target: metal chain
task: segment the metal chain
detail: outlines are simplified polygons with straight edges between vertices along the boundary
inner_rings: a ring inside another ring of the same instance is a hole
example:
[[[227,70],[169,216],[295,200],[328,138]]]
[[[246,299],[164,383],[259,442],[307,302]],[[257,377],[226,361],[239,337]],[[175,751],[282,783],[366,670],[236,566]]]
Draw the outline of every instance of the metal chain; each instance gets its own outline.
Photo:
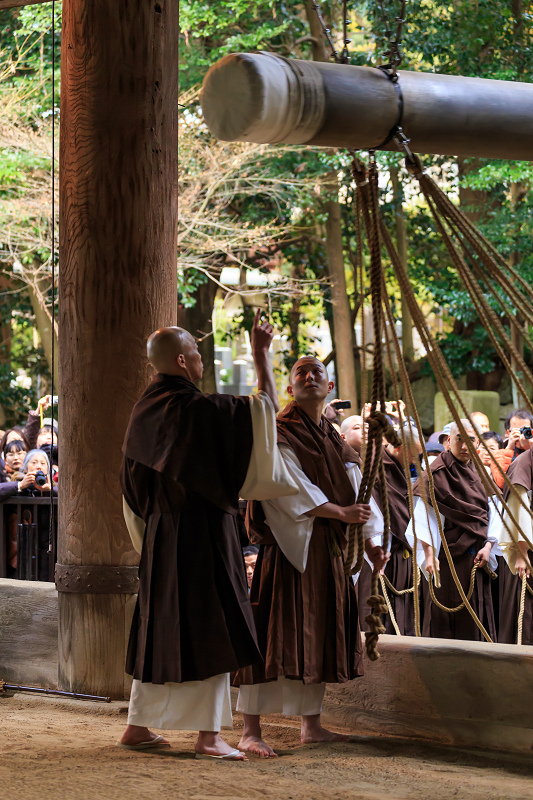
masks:
[[[347,4],[348,0],[343,0],[343,48],[340,54],[336,51],[330,28],[328,28],[321,11],[320,4],[313,0],[313,7],[331,51],[330,56],[336,63],[341,63],[345,64],[349,63],[349,58],[348,45],[352,40],[348,38],[348,27],[350,20],[348,17]]]
[[[336,63],[342,63],[341,58],[336,50],[331,34],[331,30],[328,28],[321,11],[320,4],[314,0],[313,1],[313,7],[328,43],[331,51],[330,56]]]
[[[378,67],[387,71],[391,80],[397,80],[397,70],[402,62],[403,57],[400,48],[402,33],[402,28],[405,21],[406,0],[401,0],[400,14],[393,19],[396,24],[395,32],[393,30],[383,0],[378,0],[382,15],[382,19],[386,27],[385,34],[388,40],[389,49],[385,51],[384,55],[387,59],[387,63]]]

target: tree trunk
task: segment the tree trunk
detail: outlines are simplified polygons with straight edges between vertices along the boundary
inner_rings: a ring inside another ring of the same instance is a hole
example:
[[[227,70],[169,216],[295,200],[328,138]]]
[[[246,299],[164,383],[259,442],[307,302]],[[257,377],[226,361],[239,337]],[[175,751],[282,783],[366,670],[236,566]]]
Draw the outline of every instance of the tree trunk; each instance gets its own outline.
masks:
[[[399,167],[391,167],[390,174],[394,197],[394,211],[396,234],[397,250],[401,261],[407,273],[408,270],[407,247],[407,241],[405,219],[403,208],[403,193],[401,184],[399,178]],[[402,292],[401,299],[402,343],[402,353],[404,360],[408,361],[413,359],[413,326],[411,317],[407,303]]]
[[[214,340],[212,322],[214,302],[218,286],[211,280],[207,280],[207,282],[199,285],[194,293],[195,305],[186,309],[183,305],[178,307],[178,325],[189,331],[198,341],[198,348],[201,354],[204,367],[203,377],[198,385],[202,391],[212,393],[217,391],[216,381]]]
[[[338,397],[351,401],[353,409],[357,408],[357,395],[354,350],[354,329],[347,291],[345,275],[340,205],[338,201],[338,177],[336,171],[332,169],[327,179],[328,198],[326,202],[327,217],[326,228],[326,247],[329,275],[332,281],[331,291],[332,301],[333,333]],[[321,26],[311,0],[306,0],[305,5],[306,15],[314,41],[312,47],[314,61],[325,62],[329,61],[324,44],[324,39]]]
[[[42,280],[32,279],[27,282],[27,288],[35,318],[35,323],[41,342],[49,369],[51,375],[53,370],[55,387],[57,388],[59,384],[59,371],[58,367],[59,361],[58,330],[57,322],[55,323],[54,334],[54,362],[52,365],[52,316],[45,303],[44,294],[46,290],[46,280]]]
[[[352,316],[347,292],[344,262],[340,206],[338,202],[338,182],[336,170],[329,172],[326,187],[329,191],[329,197],[326,203],[327,218],[326,225],[326,248],[329,274],[331,281],[332,308],[334,327],[334,345],[338,396],[344,400],[351,400],[352,408],[357,409],[357,395],[354,352],[354,328],[352,324]]]
[[[60,417],[61,467],[57,584],[59,591],[59,688],[122,699],[125,692],[124,658],[129,614],[135,589],[137,556],[130,543],[123,517],[119,477],[122,443],[132,407],[153,373],[146,359],[146,337],[156,328],[176,323],[177,273],[177,135],[178,15],[177,0],[133,4],[125,0],[64,0],[61,69],[59,338],[60,350]]]

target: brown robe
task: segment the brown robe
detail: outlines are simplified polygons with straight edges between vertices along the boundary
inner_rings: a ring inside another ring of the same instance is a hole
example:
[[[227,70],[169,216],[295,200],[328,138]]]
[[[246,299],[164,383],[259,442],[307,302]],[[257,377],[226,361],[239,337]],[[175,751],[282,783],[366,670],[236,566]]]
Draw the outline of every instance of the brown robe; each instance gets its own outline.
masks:
[[[239,672],[234,682],[239,686],[261,683],[282,677],[300,680],[305,684],[343,683],[363,674],[362,653],[355,588],[351,579],[344,574],[344,555],[333,555],[336,548],[346,549],[345,527],[339,521],[316,518],[310,542],[306,570],[302,574],[287,560],[266,523],[260,502],[249,505],[248,521],[250,541],[260,546],[250,595],[259,644],[265,662]],[[359,463],[359,457],[344,441],[324,416],[319,427],[293,401],[278,415],[278,442],[289,445],[294,451],[307,477],[324,492],[330,502],[345,506],[355,503],[355,493],[346,472],[345,462]]]
[[[522,581],[517,575],[513,575],[505,560],[501,559],[502,564],[499,571],[500,596],[499,642],[517,644],[518,622]],[[529,493],[533,487],[533,448],[518,456],[510,466],[507,474],[512,483],[524,487]],[[533,596],[526,590],[522,634],[522,645],[533,645]],[[528,559],[533,565],[533,551],[528,550]],[[509,496],[509,490],[506,486],[503,496],[506,501]],[[528,584],[533,587],[533,578],[528,578]]]
[[[393,586],[399,590],[407,589],[412,586],[412,550],[405,537],[410,518],[408,485],[406,476],[402,464],[383,447],[383,457],[390,517],[391,556],[385,568],[385,574]],[[401,635],[415,636],[413,593],[397,596],[388,588],[388,594]],[[363,579],[358,595],[361,618],[362,592],[368,591],[365,600],[370,596],[372,571],[365,561],[365,574],[360,576],[358,583]],[[383,500],[379,478],[376,481],[373,496],[383,513]],[[396,634],[389,614],[386,614],[384,621],[387,634]],[[365,601],[364,607],[365,617],[371,612]],[[365,630],[369,629],[365,622]]]
[[[488,499],[480,478],[472,462],[465,465],[454,457],[450,451],[439,455],[430,466],[433,475],[438,511],[444,515],[444,532],[459,579],[466,594],[470,584],[470,578],[476,554],[486,542],[488,526]],[[469,640],[483,640],[482,635],[466,608],[453,614],[443,611],[431,602],[424,611],[423,636]],[[495,642],[496,633],[489,576],[484,569],[477,569],[471,605],[491,637]],[[439,552],[441,588],[434,591],[437,599],[447,607],[455,607],[462,602],[450,570],[442,544]],[[414,494],[421,497],[420,478],[413,487]],[[423,475],[427,496],[427,475]]]
[[[236,523],[239,500],[238,492],[245,479],[252,447],[252,429],[249,398],[203,394],[186,378],[158,374],[134,408],[124,443],[124,460],[121,478],[124,496],[132,511],[145,521],[146,528],[139,570],[139,593],[131,630],[127,659],[127,672],[143,682],[162,683],[201,680],[248,665],[259,658],[247,588],[246,576]]]

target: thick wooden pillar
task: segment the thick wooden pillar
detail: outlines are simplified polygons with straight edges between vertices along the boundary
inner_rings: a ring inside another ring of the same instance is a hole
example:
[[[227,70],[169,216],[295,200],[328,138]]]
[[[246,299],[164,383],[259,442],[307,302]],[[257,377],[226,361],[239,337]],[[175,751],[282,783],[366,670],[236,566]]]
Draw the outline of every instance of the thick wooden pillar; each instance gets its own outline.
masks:
[[[150,376],[145,350],[146,337],[159,326],[175,324],[177,300],[176,280],[178,0],[138,3],[131,0],[63,0],[60,155],[60,445],[61,472],[57,582],[59,592],[59,684],[62,689],[121,698],[124,693],[124,660],[128,609],[135,586],[136,553],[132,550],[122,517],[119,478],[121,447],[130,411]]]

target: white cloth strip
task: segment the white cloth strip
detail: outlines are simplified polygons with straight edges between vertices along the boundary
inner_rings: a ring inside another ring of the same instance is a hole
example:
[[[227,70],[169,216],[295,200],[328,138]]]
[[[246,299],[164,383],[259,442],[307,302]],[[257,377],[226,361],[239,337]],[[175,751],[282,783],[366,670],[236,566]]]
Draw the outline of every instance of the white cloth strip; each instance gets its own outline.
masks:
[[[133,680],[127,724],[166,730],[219,731],[223,728],[233,728],[229,673],[224,673],[201,681],[193,681],[181,683],[167,683],[160,685]]]
[[[245,714],[258,715],[277,713],[286,716],[307,716],[321,713],[326,684],[304,684],[298,680],[291,680],[281,676],[276,680],[265,683],[240,687],[236,710]]]

